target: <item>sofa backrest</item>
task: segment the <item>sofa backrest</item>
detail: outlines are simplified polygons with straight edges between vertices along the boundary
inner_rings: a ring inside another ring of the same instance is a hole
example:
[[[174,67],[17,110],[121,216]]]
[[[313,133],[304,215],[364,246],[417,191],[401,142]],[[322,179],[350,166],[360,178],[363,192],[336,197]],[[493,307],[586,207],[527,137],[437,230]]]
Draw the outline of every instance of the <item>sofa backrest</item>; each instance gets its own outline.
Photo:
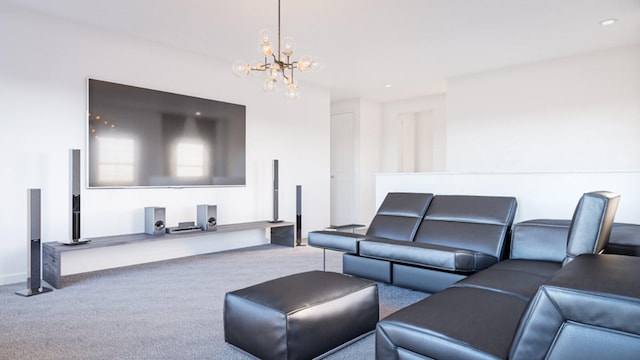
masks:
[[[567,264],[577,256],[583,254],[595,254],[601,252],[607,245],[620,197],[620,196],[611,192],[603,191],[585,193],[581,198],[574,212],[569,231],[567,245],[566,255],[563,261],[563,265]]]
[[[606,247],[614,226],[613,221],[619,200],[619,196],[610,192],[591,192],[583,195],[576,206],[572,220],[542,219],[529,220],[516,224],[513,228],[510,257],[512,259],[540,260],[567,263],[580,254],[590,254],[599,253]]]
[[[478,251],[501,259],[515,214],[518,203],[514,197],[453,195],[436,195],[431,203],[415,237],[416,242],[431,244]]]
[[[417,230],[434,196],[433,194],[427,193],[388,193],[378,210],[369,227],[366,234],[369,237],[377,237],[395,240],[410,241],[414,239]]]

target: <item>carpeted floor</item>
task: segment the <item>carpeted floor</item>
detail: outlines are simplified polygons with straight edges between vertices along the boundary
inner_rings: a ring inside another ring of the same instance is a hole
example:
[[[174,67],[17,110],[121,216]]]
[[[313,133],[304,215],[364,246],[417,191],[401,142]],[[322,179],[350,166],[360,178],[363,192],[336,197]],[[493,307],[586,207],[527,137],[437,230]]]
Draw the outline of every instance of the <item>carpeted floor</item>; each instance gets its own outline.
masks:
[[[249,359],[249,357],[224,342],[222,311],[224,293],[286,275],[305,271],[322,269],[322,250],[307,246],[292,248],[267,245],[248,249],[211,254],[103,271],[75,276],[70,286],[52,292],[27,298],[15,295],[14,291],[26,289],[25,283],[0,286],[0,359]],[[425,293],[379,284],[381,318],[425,297]],[[369,336],[331,355],[327,359],[371,359],[375,358],[374,335]],[[327,251],[327,270],[341,272],[341,253]]]

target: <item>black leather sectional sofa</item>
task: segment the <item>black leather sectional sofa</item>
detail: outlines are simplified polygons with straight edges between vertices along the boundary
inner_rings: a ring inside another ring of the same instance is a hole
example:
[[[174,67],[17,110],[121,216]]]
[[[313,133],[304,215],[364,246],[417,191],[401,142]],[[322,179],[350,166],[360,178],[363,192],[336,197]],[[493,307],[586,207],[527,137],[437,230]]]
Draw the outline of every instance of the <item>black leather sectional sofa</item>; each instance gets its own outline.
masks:
[[[313,232],[309,234],[309,243],[314,246],[345,251],[344,272],[432,292],[431,296],[381,320],[376,327],[376,358],[381,359],[496,359],[639,358],[640,348],[640,258],[620,255],[599,255],[607,246],[619,197],[607,192],[586,193],[580,200],[571,221],[537,220],[516,224],[509,235],[516,199],[485,197],[445,197],[438,203],[439,196],[427,194],[388,194],[366,235]],[[408,231],[391,217],[419,219],[416,225],[404,218],[412,230]],[[402,233],[390,230],[394,225],[404,229],[404,237],[395,236]],[[436,223],[435,229],[424,229],[434,224],[430,221],[444,221],[448,224]],[[621,235],[634,230],[623,225]],[[415,257],[408,253],[415,250],[424,253]],[[422,217],[420,206],[427,201]],[[467,210],[453,209],[453,203]],[[410,210],[403,208],[402,204],[411,204]],[[426,244],[417,239],[432,239]],[[432,248],[433,254],[423,254]],[[451,243],[437,243],[437,239]]]

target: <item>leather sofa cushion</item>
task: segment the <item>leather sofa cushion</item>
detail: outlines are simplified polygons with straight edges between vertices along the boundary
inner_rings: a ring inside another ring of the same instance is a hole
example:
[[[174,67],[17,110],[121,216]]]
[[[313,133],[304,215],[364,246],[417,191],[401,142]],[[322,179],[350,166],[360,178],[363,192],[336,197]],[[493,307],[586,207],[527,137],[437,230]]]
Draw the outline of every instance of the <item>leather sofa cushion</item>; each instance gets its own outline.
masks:
[[[480,252],[452,247],[412,242],[408,242],[374,238],[367,238],[359,242],[359,255],[364,256],[404,263],[451,271],[470,272],[474,272],[489,267],[497,262],[497,258]]]
[[[414,237],[422,219],[433,199],[433,194],[427,193],[388,193],[380,206],[367,231],[367,236],[384,238],[398,240],[411,241]]]
[[[640,352],[640,279],[637,275],[640,271],[640,258],[617,255],[581,255],[564,267],[537,292],[525,314],[514,339],[510,353],[510,360],[539,358],[554,359],[574,358],[579,359],[637,359]]]
[[[506,358],[521,315],[525,310],[527,302],[517,297],[477,288],[454,287],[435,294],[421,301],[392,314],[378,323],[376,333],[376,359],[399,359],[398,352],[405,351],[421,354],[422,358],[443,359],[502,359]]]
[[[605,252],[609,254],[618,254],[636,256],[640,256],[640,225],[623,223],[614,223],[611,232],[610,239]]]
[[[610,237],[609,244],[623,245],[640,247],[640,225],[635,224],[621,223],[614,223],[611,232]]]
[[[513,226],[510,256],[511,259],[520,259],[562,262],[566,255],[567,242],[570,223],[570,220],[543,219],[536,219],[518,223]]]
[[[467,249],[472,251],[491,255],[496,258],[500,258],[506,242],[505,239],[508,229],[504,226],[491,224],[424,220],[419,229],[415,239],[416,243],[445,246],[455,248]]]
[[[540,286],[554,275],[561,267],[561,262],[532,261],[528,260],[513,260],[509,259],[498,263],[485,270],[474,274],[452,285],[458,287],[473,287],[482,288],[519,297],[527,301],[534,295]]]
[[[311,246],[323,248],[331,250],[341,251],[353,253],[358,253],[358,241],[365,237],[362,234],[333,231],[315,231],[308,234],[308,244]]]
[[[475,196],[469,195],[439,195],[434,198],[424,218],[428,220],[454,221],[480,223],[500,225],[509,225],[513,220],[515,213],[517,204],[515,198],[510,197]]]
[[[610,235],[613,222],[619,202],[620,196],[611,192],[602,191],[586,193],[581,197],[573,215],[569,232],[567,245],[566,256],[563,262],[565,264],[571,261],[577,256],[583,254],[596,254],[601,252],[606,246],[609,240]]]
[[[433,200],[415,237],[415,242],[465,249],[490,255],[499,258],[503,257],[506,240],[515,216],[517,205],[516,199],[511,197],[472,196],[467,195],[437,195]]]
[[[513,233],[510,258],[517,259],[560,261],[566,256],[566,245],[571,219],[535,219],[518,223],[513,226]],[[605,252],[609,254],[640,256],[640,224],[614,223],[612,227],[608,243]]]

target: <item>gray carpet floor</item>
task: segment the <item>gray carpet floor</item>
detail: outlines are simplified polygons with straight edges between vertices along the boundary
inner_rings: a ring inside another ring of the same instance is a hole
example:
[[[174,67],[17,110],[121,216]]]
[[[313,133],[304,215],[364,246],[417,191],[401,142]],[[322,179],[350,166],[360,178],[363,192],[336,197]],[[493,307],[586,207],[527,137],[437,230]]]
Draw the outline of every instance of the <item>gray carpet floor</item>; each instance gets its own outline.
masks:
[[[247,249],[210,254],[96,272],[74,276],[69,286],[52,292],[26,298],[13,293],[26,288],[26,283],[0,286],[0,359],[251,359],[247,355],[225,343],[222,316],[224,296],[227,292],[286,275],[311,270],[322,270],[323,250],[306,246],[289,248],[272,245],[266,245]],[[387,285],[379,284],[381,318],[424,298],[427,294]],[[369,335],[331,355],[326,359],[373,359],[375,355],[374,335]],[[342,272],[341,253],[327,251],[327,271]]]

